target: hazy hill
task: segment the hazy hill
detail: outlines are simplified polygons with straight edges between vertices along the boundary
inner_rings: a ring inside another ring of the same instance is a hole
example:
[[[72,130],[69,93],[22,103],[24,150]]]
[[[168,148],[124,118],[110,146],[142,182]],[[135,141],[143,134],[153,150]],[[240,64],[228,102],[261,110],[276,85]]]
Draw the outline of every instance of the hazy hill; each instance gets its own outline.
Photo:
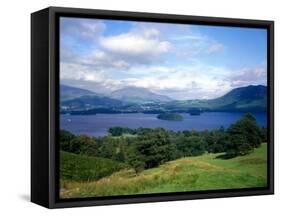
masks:
[[[60,99],[63,101],[73,99],[79,97],[88,95],[89,96],[93,96],[97,95],[97,94],[91,91],[79,88],[69,86],[61,84],[60,87]]]
[[[212,100],[209,100],[208,103],[212,107],[224,110],[224,109],[228,109],[245,110],[245,111],[249,110],[262,111],[266,109],[267,101],[267,87],[265,86],[259,85],[255,86],[251,85],[250,86],[237,88],[232,90],[223,96]]]
[[[213,111],[250,111],[254,112],[259,111],[266,111],[267,101],[267,87],[260,85],[255,86],[252,85],[244,87],[236,88],[222,96],[214,99],[204,100],[196,99],[198,100],[187,100],[175,101],[171,103],[166,103],[166,109],[181,110],[185,110],[197,108],[199,109]]]
[[[168,97],[163,95],[156,94],[145,88],[135,87],[126,87],[115,91],[111,93],[110,97],[121,100],[126,102],[139,103],[162,102],[167,102],[172,100]]]
[[[96,93],[86,90],[63,85],[61,85],[61,104],[64,110],[72,110],[95,109],[97,108],[110,109],[105,112],[111,112],[110,108],[114,108],[114,112],[138,112],[153,113],[168,112],[172,111],[177,112],[187,112],[193,109],[199,109],[203,111],[234,111],[253,112],[266,111],[267,107],[267,87],[260,85],[255,86],[253,85],[233,89],[229,92],[222,96],[214,99],[204,100],[199,99],[195,100],[184,100],[172,101],[169,97],[153,93],[149,90],[144,88],[128,87],[114,91],[108,96],[99,95]]]
[[[79,108],[84,108],[103,107],[108,107],[106,108],[115,107],[119,107],[123,105],[122,101],[121,101],[107,97],[101,96],[96,96],[86,95],[80,97],[65,101],[64,100],[61,104],[64,106],[69,106]]]

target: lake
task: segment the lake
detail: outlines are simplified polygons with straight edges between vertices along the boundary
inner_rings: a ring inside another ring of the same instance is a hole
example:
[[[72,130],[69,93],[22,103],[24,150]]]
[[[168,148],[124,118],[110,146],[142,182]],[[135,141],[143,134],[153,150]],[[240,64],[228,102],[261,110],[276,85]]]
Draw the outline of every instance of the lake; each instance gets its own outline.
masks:
[[[175,131],[190,130],[201,130],[218,128],[222,126],[226,128],[239,119],[244,113],[230,112],[205,112],[200,115],[189,115],[188,113],[184,113],[180,114],[184,117],[184,121],[173,121],[161,120],[157,118],[157,114],[130,113],[130,114],[125,113],[123,114],[107,114],[85,115],[60,115],[60,128],[67,130],[77,135],[80,134],[85,134],[91,136],[102,136],[107,135],[107,130],[111,127],[126,127],[135,129],[140,127],[147,128],[152,128],[161,127],[166,129]],[[254,115],[259,125],[266,127],[267,125],[267,118],[266,113],[256,113]]]

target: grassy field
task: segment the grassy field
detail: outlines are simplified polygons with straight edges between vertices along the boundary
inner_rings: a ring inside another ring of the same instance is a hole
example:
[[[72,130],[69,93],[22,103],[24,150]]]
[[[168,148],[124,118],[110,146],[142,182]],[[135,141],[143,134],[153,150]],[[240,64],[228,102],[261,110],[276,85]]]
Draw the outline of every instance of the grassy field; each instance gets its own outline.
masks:
[[[119,163],[115,161],[108,159],[96,157],[90,157],[85,155],[81,155],[60,151],[60,177],[62,185],[63,186],[64,181],[70,181],[68,180],[77,181],[89,181],[89,179],[93,180],[97,180],[103,177],[108,176],[114,172],[124,169],[129,166],[123,163]]]
[[[116,172],[109,176],[95,181],[63,181],[60,194],[62,198],[92,197],[101,196],[109,196],[135,194],[156,193],[190,191],[221,189],[241,188],[262,187],[267,185],[267,144],[261,144],[263,145],[250,154],[245,156],[240,156],[229,160],[215,158],[221,154],[207,154],[195,157],[188,157],[168,162],[156,168],[146,170],[136,175],[133,169],[126,168]]]

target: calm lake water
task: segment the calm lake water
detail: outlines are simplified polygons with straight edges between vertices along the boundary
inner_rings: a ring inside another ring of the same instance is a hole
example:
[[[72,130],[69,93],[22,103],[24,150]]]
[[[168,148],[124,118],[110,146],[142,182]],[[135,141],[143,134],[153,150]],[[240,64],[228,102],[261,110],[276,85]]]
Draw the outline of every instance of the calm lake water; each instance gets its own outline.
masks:
[[[169,130],[178,131],[195,129],[196,130],[201,130],[218,128],[222,126],[226,128],[228,127],[237,120],[243,115],[243,113],[221,112],[205,112],[200,115],[194,116],[187,114],[180,114],[184,117],[184,121],[169,121],[157,119],[157,114],[144,114],[140,113],[128,114],[108,114],[86,115],[60,115],[60,127],[73,133],[77,135],[80,134],[86,134],[92,136],[102,136],[107,135],[107,131],[110,127],[114,127],[118,126],[120,127],[137,128],[141,127],[146,128],[152,128],[161,127]],[[266,113],[256,113],[254,115],[260,127],[261,126],[267,126],[267,120]]]

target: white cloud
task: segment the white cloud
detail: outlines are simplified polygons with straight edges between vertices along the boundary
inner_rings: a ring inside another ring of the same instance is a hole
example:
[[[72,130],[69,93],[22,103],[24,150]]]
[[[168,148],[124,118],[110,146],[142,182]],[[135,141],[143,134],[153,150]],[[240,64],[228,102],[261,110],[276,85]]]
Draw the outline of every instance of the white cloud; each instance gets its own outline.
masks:
[[[134,76],[138,78],[123,79],[127,84],[127,85],[140,87],[147,88],[157,93],[164,94],[177,99],[211,98],[217,97],[231,89],[230,82],[225,80],[223,80],[223,76],[218,76],[218,74],[227,74],[230,72],[223,68],[217,67],[213,67],[202,65],[191,65],[189,66],[158,66],[136,67],[132,68],[125,73],[136,75]],[[207,71],[210,73],[202,73],[202,71]],[[146,73],[142,73],[143,70]]]
[[[64,63],[71,63],[84,66],[91,67],[92,69],[96,69],[100,70],[102,69],[106,70],[114,68],[117,69],[124,70],[129,68],[130,67],[129,63],[121,59],[115,57],[103,51],[99,50],[94,50],[94,51],[86,55],[76,55],[70,52],[65,52],[61,54],[61,62]]]
[[[244,86],[251,85],[261,84],[266,85],[267,77],[267,70],[265,66],[263,65],[259,67],[249,68],[242,68],[242,69],[238,71],[234,71],[228,78],[228,79],[231,83],[231,86],[234,87]]]
[[[124,71],[115,68],[104,70],[98,70],[93,67],[77,64],[65,64],[61,63],[61,78],[64,79],[76,80],[75,84],[87,83],[86,87],[91,90],[95,90],[97,86],[101,92],[106,93],[128,86],[133,86],[147,88],[156,93],[166,95],[174,99],[209,99],[221,96],[235,87],[239,87],[254,84],[264,84],[260,81],[264,79],[264,71],[258,68],[247,69],[243,69],[239,71],[232,71],[222,67],[217,67],[200,64],[196,64],[187,66],[169,66],[165,65],[159,66],[150,65],[144,66],[134,66]],[[230,77],[227,79],[224,77]]]
[[[134,23],[130,29],[120,34],[110,34],[105,35],[106,26],[102,21],[95,20],[82,19],[78,21],[75,17],[75,21],[71,19],[63,21],[63,32],[66,38],[61,50],[61,80],[66,84],[88,89],[101,93],[108,93],[111,91],[128,86],[134,86],[147,88],[156,93],[163,94],[175,99],[184,99],[213,98],[218,97],[227,92],[233,88],[253,84],[263,84],[266,77],[266,67],[254,68],[245,68],[235,71],[222,67],[208,65],[203,62],[201,57],[218,54],[225,49],[224,45],[213,39],[197,33],[191,28],[184,25],[180,25],[170,28],[168,24],[142,23]],[[76,50],[77,45],[79,49],[81,46],[86,50],[80,49]]]
[[[100,36],[104,31],[106,29],[106,25],[101,21],[97,19],[93,19],[65,18],[61,18],[61,24],[60,24],[63,35],[70,37],[73,39],[78,41],[83,40],[94,40],[100,37]]]
[[[190,31],[188,35],[183,35],[177,36],[179,35],[171,37],[171,40],[178,41],[194,40],[196,41],[201,40],[205,40],[205,38],[199,35],[192,35]]]
[[[79,64],[73,63],[60,63],[60,79],[65,80],[63,79],[82,80],[88,80],[93,81],[100,82],[104,80],[103,72],[101,70],[95,69],[92,68],[86,65]]]
[[[167,41],[162,41],[157,38],[159,32],[155,29],[148,29],[142,33],[144,34],[138,34],[135,32],[131,32],[114,36],[104,37],[100,39],[100,45],[106,50],[110,52],[127,56],[142,57],[154,55],[154,56],[162,54],[167,52],[171,49],[171,44]]]
[[[176,33],[170,37],[171,40],[176,42],[177,46],[175,47],[177,51],[180,51],[179,57],[181,55],[187,57],[194,57],[203,56],[211,54],[218,53],[224,50],[224,45],[213,39],[193,31],[189,28],[189,31],[185,32],[185,34],[183,35]]]
[[[210,54],[218,52],[224,50],[224,46],[220,43],[216,42],[215,42],[211,43],[211,44],[206,51],[207,54]]]

